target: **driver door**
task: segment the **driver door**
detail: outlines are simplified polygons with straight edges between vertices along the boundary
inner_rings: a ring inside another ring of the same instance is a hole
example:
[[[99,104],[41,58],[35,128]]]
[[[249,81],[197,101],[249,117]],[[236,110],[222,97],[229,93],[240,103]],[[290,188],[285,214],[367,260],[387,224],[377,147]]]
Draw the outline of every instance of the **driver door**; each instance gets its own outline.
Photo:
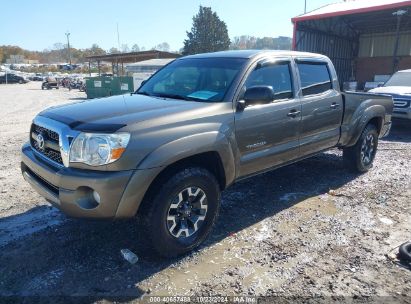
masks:
[[[239,177],[250,175],[290,161],[299,157],[299,128],[301,120],[301,104],[298,98],[295,97],[294,82],[295,76],[293,72],[291,59],[287,58],[270,61],[265,60],[257,63],[246,79],[242,92],[248,88],[254,86],[272,86],[275,94],[275,98],[272,102],[264,104],[246,106],[244,110],[237,110],[235,115],[236,137],[240,155]]]

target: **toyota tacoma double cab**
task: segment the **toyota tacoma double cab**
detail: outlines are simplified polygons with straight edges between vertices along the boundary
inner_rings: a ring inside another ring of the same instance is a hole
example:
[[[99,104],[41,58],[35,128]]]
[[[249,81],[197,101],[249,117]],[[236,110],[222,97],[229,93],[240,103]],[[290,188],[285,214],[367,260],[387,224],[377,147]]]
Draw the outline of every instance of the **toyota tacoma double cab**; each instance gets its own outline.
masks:
[[[194,249],[208,236],[219,212],[221,192],[236,181],[289,164],[335,147],[343,149],[343,156],[349,166],[362,173],[370,169],[377,151],[378,139],[390,131],[393,102],[391,97],[373,94],[342,93],[333,64],[327,57],[318,54],[283,51],[227,51],[195,55],[179,58],[164,67],[145,81],[137,91],[131,94],[78,102],[46,109],[37,115],[32,122],[29,140],[22,148],[21,170],[26,181],[48,201],[70,216],[78,217],[115,219],[136,217],[147,244],[159,254],[165,256],[177,256]]]

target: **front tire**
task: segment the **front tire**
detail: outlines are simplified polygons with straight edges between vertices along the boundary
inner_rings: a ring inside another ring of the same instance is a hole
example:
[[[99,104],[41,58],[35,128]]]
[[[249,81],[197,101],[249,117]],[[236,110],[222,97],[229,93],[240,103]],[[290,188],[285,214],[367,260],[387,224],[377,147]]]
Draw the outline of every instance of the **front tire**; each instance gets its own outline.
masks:
[[[141,236],[146,239],[149,249],[153,249],[158,255],[166,257],[175,257],[191,251],[202,243],[210,233],[217,217],[220,205],[220,191],[218,183],[215,177],[208,170],[198,167],[189,167],[176,173],[169,178],[156,189],[154,195],[148,195],[149,197],[143,202],[142,209],[139,213],[141,228],[143,232]]]
[[[348,167],[354,171],[362,173],[366,172],[372,168],[375,157],[377,151],[378,141],[378,132],[376,126],[372,124],[368,124],[363,131],[360,137],[355,145],[344,149],[343,154],[344,160]]]

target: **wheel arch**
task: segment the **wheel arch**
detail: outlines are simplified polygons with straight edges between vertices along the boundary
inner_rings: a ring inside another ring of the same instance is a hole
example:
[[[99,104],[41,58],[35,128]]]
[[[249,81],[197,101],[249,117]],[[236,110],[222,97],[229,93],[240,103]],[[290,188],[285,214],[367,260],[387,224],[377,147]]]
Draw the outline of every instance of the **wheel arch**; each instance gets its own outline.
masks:
[[[231,184],[235,178],[235,166],[234,153],[228,139],[225,135],[219,132],[207,132],[193,135],[175,140],[161,146],[156,149],[148,155],[138,164],[137,169],[147,169],[159,167],[163,168],[160,174],[164,174],[165,170],[169,171],[176,167],[180,168],[184,165],[193,164],[204,168],[211,171],[219,181],[220,189],[225,189],[227,185]]]
[[[189,167],[199,167],[207,170],[214,175],[218,182],[220,189],[223,190],[226,188],[226,174],[223,165],[221,157],[217,151],[209,151],[189,156],[172,163],[162,169],[157,175],[151,183],[146,193],[154,191],[152,189],[156,187],[164,182],[179,171]]]
[[[152,181],[148,187],[141,201],[136,209],[136,214],[143,208],[144,210],[144,204],[151,203],[151,199],[157,194],[160,187],[170,178],[179,171],[189,167],[199,167],[209,171],[216,179],[218,183],[220,190],[224,190],[226,186],[226,178],[225,173],[220,155],[215,151],[208,151],[187,157],[170,164],[162,169],[156,176]]]
[[[365,126],[366,126],[370,124],[374,125],[377,129],[378,134],[380,134],[383,124],[383,118],[380,116],[376,116],[372,118],[371,118]]]
[[[364,130],[368,124],[373,124],[377,129],[377,133],[380,134],[383,125],[385,113],[385,108],[382,106],[377,105],[366,108],[362,115],[360,119],[358,119],[356,124],[352,126],[350,134],[351,134],[350,139],[345,146],[348,147],[355,145]]]
[[[223,190],[235,180],[235,166],[234,154],[227,138],[222,134],[218,132],[209,132],[190,136],[173,141],[159,147],[144,158],[136,167],[136,172],[130,181],[124,193],[121,201],[117,210],[116,217],[121,218],[131,217],[138,213],[142,203],[150,198],[164,181],[178,171],[187,166],[194,166],[203,168],[209,171],[214,175],[218,182],[220,189]]]

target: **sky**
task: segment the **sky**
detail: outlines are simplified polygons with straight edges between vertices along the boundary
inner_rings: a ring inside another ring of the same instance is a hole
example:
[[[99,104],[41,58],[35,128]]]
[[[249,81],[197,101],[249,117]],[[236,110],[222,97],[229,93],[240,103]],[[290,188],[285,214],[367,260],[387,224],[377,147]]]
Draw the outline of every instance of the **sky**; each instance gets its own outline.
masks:
[[[192,18],[198,11],[200,5],[211,7],[226,24],[230,38],[243,35],[262,37],[292,36],[292,29],[291,18],[304,13],[304,0],[176,0],[172,1],[162,0],[124,0],[106,1],[88,0],[52,1],[48,0],[36,1],[5,1],[2,6],[2,12],[0,20],[0,45],[16,45],[29,50],[42,50],[48,48],[52,48],[55,43],[66,43],[66,31],[70,32],[70,43],[73,48],[87,48],[96,43],[105,50],[118,46],[117,31],[118,23],[120,44],[127,44],[131,48],[135,43],[142,47],[149,49],[163,42],[168,42],[171,50],[177,51],[183,46],[183,42],[192,26]],[[309,11],[339,0],[307,0],[307,11]]]

